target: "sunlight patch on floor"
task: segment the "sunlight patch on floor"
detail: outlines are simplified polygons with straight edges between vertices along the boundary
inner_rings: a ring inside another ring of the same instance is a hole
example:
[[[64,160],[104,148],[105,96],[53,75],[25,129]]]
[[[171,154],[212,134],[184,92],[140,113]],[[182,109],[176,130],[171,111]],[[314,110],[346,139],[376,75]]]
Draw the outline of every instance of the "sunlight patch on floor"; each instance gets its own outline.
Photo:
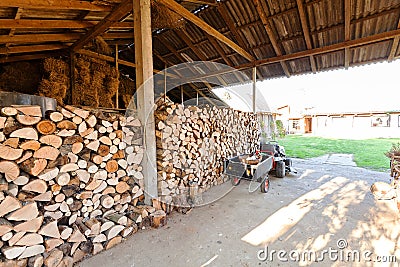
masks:
[[[262,223],[243,237],[241,240],[255,246],[266,245],[273,242],[288,231],[302,219],[312,208],[316,202],[322,200],[322,199],[343,187],[350,179],[343,177],[337,177],[323,184],[317,188],[303,195],[292,202],[288,205],[280,209],[270,216]]]

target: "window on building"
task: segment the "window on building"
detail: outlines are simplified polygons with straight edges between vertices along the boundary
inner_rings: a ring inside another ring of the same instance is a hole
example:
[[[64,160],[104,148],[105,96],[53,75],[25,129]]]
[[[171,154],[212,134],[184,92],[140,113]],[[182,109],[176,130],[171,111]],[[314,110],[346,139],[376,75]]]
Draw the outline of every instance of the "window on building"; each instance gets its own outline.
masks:
[[[372,116],[371,119],[371,126],[374,127],[390,127],[390,116],[388,115],[382,115],[378,116]]]
[[[292,128],[296,130],[300,130],[300,125],[299,120],[293,120],[292,123]]]

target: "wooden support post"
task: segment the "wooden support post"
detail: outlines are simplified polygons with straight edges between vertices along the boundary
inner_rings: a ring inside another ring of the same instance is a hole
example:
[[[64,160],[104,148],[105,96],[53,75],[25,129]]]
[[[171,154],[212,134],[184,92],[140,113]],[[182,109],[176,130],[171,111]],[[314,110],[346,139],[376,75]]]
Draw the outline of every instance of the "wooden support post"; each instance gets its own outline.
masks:
[[[134,25],[135,31],[134,39],[135,45],[136,76],[137,98],[138,115],[144,128],[144,141],[145,155],[142,162],[143,170],[145,194],[145,204],[152,205],[152,199],[158,197],[157,184],[156,145],[154,111],[154,82],[152,79],[153,70],[152,47],[151,16],[151,9],[150,4],[151,0],[133,0]]]
[[[120,77],[119,72],[118,54],[118,44],[116,44],[115,49],[115,62],[117,75],[118,81]],[[116,109],[120,108],[119,107],[119,88],[117,88],[116,95]]]
[[[167,65],[165,65],[164,72],[164,102],[166,102],[167,85]]]
[[[198,107],[199,103],[199,94],[197,90],[196,95],[196,104]]]
[[[254,114],[256,111],[256,86],[257,72],[256,67],[253,67],[253,71],[252,75],[253,81],[252,86],[253,84],[252,90],[253,88],[252,95],[252,110]]]
[[[180,87],[181,95],[181,104],[184,105],[183,89],[183,88],[182,84]]]

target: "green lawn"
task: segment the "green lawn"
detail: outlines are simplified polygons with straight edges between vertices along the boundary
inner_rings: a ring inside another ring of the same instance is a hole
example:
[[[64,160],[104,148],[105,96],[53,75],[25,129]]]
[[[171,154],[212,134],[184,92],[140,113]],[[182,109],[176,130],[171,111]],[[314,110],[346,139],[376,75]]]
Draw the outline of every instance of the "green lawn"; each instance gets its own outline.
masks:
[[[336,139],[331,139],[298,135],[289,135],[284,138],[279,140],[279,143],[285,147],[286,153],[289,157],[300,158],[309,158],[316,157],[331,153],[346,153],[354,155],[354,161],[356,162],[357,166],[380,171],[387,171],[389,168],[389,159],[383,154],[390,149],[393,143],[400,142],[400,139],[376,139],[358,140]]]

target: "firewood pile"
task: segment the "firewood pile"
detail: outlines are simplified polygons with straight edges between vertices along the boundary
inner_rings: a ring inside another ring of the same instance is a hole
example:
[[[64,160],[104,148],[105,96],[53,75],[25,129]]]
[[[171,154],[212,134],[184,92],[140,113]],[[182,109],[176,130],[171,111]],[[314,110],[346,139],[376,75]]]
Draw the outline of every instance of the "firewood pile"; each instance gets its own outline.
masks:
[[[192,185],[197,185],[200,193],[213,186],[224,182],[223,167],[224,160],[242,153],[250,153],[255,151],[259,138],[259,127],[256,115],[226,108],[187,106],[159,101],[157,110],[155,114],[156,122],[157,152],[157,162],[159,186],[159,193],[164,201],[177,205],[185,205],[185,199]]]
[[[134,233],[141,227],[165,225],[165,214],[159,205],[149,206],[143,205],[143,179],[141,163],[144,153],[142,145],[142,129],[138,119],[100,111],[90,111],[70,106],[58,107],[56,111],[47,112],[43,118],[40,106],[14,106],[1,108],[0,120],[0,266],[7,263],[11,266],[71,266],[87,255],[94,255],[119,243],[124,238]]]

